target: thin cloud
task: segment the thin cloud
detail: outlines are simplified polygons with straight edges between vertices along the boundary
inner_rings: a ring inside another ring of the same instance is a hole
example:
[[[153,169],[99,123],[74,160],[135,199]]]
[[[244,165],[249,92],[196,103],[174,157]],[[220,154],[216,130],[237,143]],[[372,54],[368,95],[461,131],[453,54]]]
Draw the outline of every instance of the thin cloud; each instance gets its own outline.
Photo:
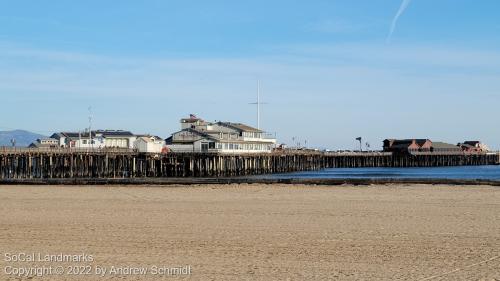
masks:
[[[410,5],[411,1],[412,0],[403,0],[399,9],[392,21],[392,22],[389,34],[387,38],[387,42],[390,43],[392,39],[393,34],[396,28],[398,20],[408,7]]]

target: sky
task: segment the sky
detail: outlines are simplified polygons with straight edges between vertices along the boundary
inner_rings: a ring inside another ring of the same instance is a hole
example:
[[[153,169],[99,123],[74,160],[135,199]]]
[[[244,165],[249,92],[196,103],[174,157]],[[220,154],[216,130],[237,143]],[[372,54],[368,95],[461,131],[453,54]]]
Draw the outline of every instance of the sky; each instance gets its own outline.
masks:
[[[500,0],[409,0],[217,1],[152,1],[22,1],[0,1],[0,130],[23,129],[47,135],[57,131],[78,131],[88,127],[89,106],[92,114],[92,127],[98,129],[123,129],[167,137],[180,128],[179,119],[192,113],[209,121],[221,120],[256,125],[256,105],[257,80],[261,86],[261,128],[277,136],[279,142],[293,145],[298,142],[312,147],[335,149],[354,149],[358,145],[355,138],[360,136],[376,150],[385,138],[425,138],[453,143],[469,140],[481,140],[496,149],[500,148],[500,132],[498,128],[500,91]]]

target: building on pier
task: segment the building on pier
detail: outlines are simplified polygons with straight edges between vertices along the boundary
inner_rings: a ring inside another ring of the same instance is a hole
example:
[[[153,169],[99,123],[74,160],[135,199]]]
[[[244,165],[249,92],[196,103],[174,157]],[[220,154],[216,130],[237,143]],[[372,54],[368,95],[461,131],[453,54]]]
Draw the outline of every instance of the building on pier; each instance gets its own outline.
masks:
[[[181,130],[172,134],[166,141],[169,149],[173,152],[203,152],[226,153],[271,153],[276,143],[276,139],[263,131],[241,123],[223,122],[208,122],[191,114],[190,117],[181,119]]]
[[[157,136],[145,135],[139,135],[136,140],[134,144],[134,148],[139,152],[152,153],[161,153],[163,149],[165,146],[165,141],[161,138]]]
[[[459,153],[463,152],[462,148],[460,146],[442,142],[432,142],[431,151],[431,152],[450,153]]]
[[[54,133],[50,138],[58,140],[59,147],[68,148],[103,148],[105,145],[104,140],[101,134],[97,134],[94,130],[90,134],[87,130],[86,132],[64,132]]]
[[[468,152],[474,153],[489,152],[490,150],[487,146],[479,141],[466,141],[462,143],[457,144],[462,148],[463,151]]]
[[[59,140],[52,138],[41,138],[43,139],[38,139],[34,142],[29,145],[28,147],[31,148],[58,148],[59,146]]]
[[[428,139],[387,139],[383,141],[383,151],[386,152],[404,153],[421,152],[430,152],[432,145],[432,141]]]
[[[465,152],[473,152],[472,149],[467,149],[471,145],[467,144],[462,145],[460,144],[456,145],[443,142],[434,142],[429,139],[386,139],[383,143],[383,152],[403,153],[407,153],[411,154],[418,153],[452,153],[459,154]]]
[[[94,130],[96,131],[86,132],[61,132],[53,134],[51,138],[58,140],[58,146],[66,148],[92,148],[96,149],[103,148],[116,148],[133,149],[135,141],[137,140],[137,136],[128,131],[118,130]]]

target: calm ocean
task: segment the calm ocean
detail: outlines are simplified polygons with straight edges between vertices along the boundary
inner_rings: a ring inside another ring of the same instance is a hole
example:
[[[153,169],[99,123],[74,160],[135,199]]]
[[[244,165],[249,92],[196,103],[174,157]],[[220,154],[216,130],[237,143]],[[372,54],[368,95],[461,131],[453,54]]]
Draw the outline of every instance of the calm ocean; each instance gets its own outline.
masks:
[[[267,175],[255,176],[258,178],[269,178],[273,179],[280,178],[288,179],[293,178],[313,178],[317,179],[321,178],[325,179],[346,178],[376,178],[380,179],[387,178],[425,179],[473,179],[500,180],[500,166],[462,166],[460,167],[443,167],[421,168],[335,168],[318,171],[297,172],[293,173]]]

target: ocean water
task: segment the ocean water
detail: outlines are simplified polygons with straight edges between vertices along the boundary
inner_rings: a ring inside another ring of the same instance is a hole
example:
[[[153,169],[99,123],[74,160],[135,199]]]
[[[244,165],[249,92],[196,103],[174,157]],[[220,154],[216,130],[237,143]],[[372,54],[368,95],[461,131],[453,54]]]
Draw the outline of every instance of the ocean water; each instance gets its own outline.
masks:
[[[334,168],[317,171],[296,172],[283,174],[261,175],[255,177],[262,178],[268,178],[275,179],[279,178],[288,179],[292,178],[335,179],[341,178],[342,179],[390,179],[394,178],[409,179],[471,179],[494,180],[500,180],[500,166],[462,166],[458,167],[400,168]]]

